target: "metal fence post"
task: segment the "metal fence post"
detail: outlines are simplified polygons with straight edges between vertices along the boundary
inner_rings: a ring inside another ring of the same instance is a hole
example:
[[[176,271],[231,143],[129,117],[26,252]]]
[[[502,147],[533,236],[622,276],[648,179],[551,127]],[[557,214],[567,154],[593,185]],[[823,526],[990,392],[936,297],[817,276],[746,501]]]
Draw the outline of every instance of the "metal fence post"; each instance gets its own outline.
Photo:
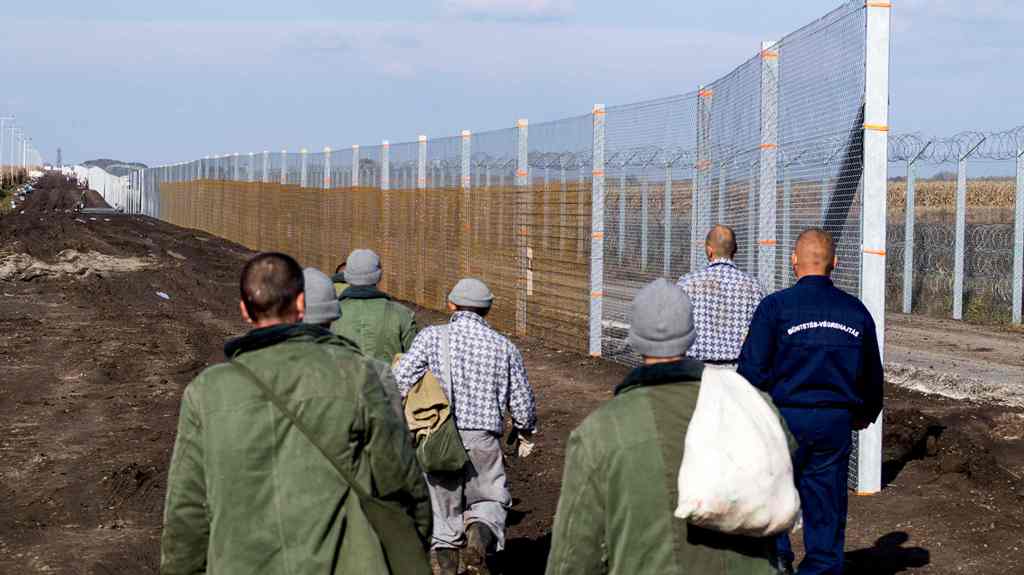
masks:
[[[663,232],[663,275],[670,278],[671,270],[672,234],[672,182],[673,176],[672,172],[673,164],[670,162],[666,164],[665,175],[663,207],[664,211]]]
[[[622,172],[620,174],[619,183],[618,206],[618,228],[617,235],[618,261],[619,265],[623,264],[625,243],[625,224],[626,202],[626,166],[624,162],[621,167]]]
[[[427,150],[427,136],[421,134],[418,138],[418,150],[417,173],[417,181],[416,185],[417,189],[424,190],[427,186],[426,164]]]
[[[322,179],[322,185],[323,189],[332,189],[332,172],[331,159],[332,149],[329,147],[325,147],[323,152],[324,154],[324,161]]]
[[[603,275],[604,263],[604,234],[605,132],[606,112],[603,104],[596,104],[593,109],[592,180],[590,270],[589,347],[590,356],[599,357],[602,353],[603,303],[604,289]]]
[[[746,271],[752,275],[759,277],[758,264],[758,252],[759,244],[757,240],[758,226],[758,192],[759,162],[756,160],[751,162],[750,167],[750,179],[748,188],[747,209],[747,226],[745,243],[750,246],[749,257]]]
[[[718,198],[718,224],[724,224],[726,220],[727,190],[727,179],[726,160],[719,161],[719,175]]]
[[[262,154],[262,168],[261,181],[264,183],[270,183],[270,175],[269,171],[270,161],[270,152],[266,149]]]
[[[954,274],[953,299],[953,319],[961,320],[963,316],[964,282],[965,264],[966,203],[967,195],[967,161],[977,148],[985,141],[983,136],[973,147],[959,158],[957,168],[956,211]]]
[[[304,188],[308,187],[308,150],[305,148],[300,148],[300,187]]]
[[[280,183],[282,186],[287,185],[287,170],[288,172],[287,150],[281,150],[281,162],[280,179]]]
[[[885,257],[887,212],[888,124],[890,25],[889,3],[868,3],[866,9],[865,95],[863,153],[862,250],[861,260],[862,280],[862,300],[872,316],[876,325],[880,353],[884,354],[885,316],[886,261]],[[856,448],[857,470],[857,492],[863,494],[876,493],[881,490],[882,436],[881,415],[868,429],[859,432]]]
[[[390,165],[389,152],[390,146],[388,140],[383,140],[381,148],[381,166],[380,189],[386,191],[390,189]]]
[[[515,203],[519,209],[517,232],[519,247],[519,277],[521,282],[517,291],[516,325],[518,335],[523,336],[527,335],[527,303],[529,294],[532,290],[531,251],[529,237],[529,221],[532,216],[531,209],[531,191],[529,187],[528,142],[528,119],[519,119],[516,124],[517,141],[515,181],[516,193],[520,200]]]
[[[351,146],[352,152],[351,184],[353,188],[360,186],[360,178],[359,153],[359,145],[355,144]]]
[[[690,272],[696,271],[700,267],[704,253],[702,247],[702,229],[703,220],[702,205],[707,201],[702,196],[706,191],[708,176],[712,167],[712,163],[710,155],[710,128],[709,123],[713,94],[713,90],[702,86],[698,89],[697,108],[697,157],[691,193],[690,265]]]
[[[766,294],[776,290],[776,254],[777,238],[776,225],[778,130],[778,83],[779,51],[776,47],[776,42],[763,42],[761,52],[762,66],[761,95],[760,189],[759,224],[758,243],[759,247],[758,258],[759,280]]]
[[[233,181],[240,181],[240,154],[236,152],[233,155]]]
[[[247,181],[251,183],[255,181],[255,153],[253,152],[248,153],[249,158],[247,174]]]
[[[914,259],[916,216],[916,163],[926,152],[933,142],[928,142],[915,156],[908,161],[906,178],[907,184],[905,203],[905,214],[903,278],[902,313],[907,314],[912,313],[913,297]]]
[[[1012,322],[1018,325],[1022,323],[1022,301],[1024,297],[1022,293],[1024,280],[1024,146],[1017,149],[1016,164],[1015,213],[1014,222],[1014,245],[1013,268],[1013,303]]]
[[[641,200],[641,242],[640,267],[643,272],[647,272],[648,256],[648,220],[649,216],[648,185],[648,175],[647,170],[648,166],[645,162],[641,167],[641,186],[640,190]]]
[[[471,175],[470,157],[472,136],[470,130],[462,130],[459,162],[461,199],[461,206],[462,232],[459,237],[462,243],[462,267],[464,275],[470,275],[473,232],[473,225],[472,210],[470,201]]]

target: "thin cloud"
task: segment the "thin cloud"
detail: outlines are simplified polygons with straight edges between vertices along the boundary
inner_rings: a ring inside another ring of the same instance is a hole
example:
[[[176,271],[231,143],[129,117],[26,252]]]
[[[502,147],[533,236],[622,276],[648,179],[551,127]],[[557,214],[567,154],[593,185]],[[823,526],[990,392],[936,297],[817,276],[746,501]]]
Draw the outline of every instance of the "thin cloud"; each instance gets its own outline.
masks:
[[[453,16],[478,20],[517,21],[538,21],[561,20],[573,15],[575,11],[575,0],[446,0],[445,5],[446,12]]]

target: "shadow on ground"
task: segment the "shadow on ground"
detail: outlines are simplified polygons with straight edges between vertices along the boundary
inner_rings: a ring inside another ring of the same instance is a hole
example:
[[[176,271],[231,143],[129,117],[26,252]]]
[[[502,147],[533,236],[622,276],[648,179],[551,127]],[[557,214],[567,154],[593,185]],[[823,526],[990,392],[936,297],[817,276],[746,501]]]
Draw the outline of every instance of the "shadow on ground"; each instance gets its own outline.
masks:
[[[872,547],[848,552],[845,554],[846,560],[845,571],[846,575],[887,575],[901,573],[912,568],[924,567],[930,564],[931,559],[929,550],[920,547],[906,546],[910,538],[906,532],[898,531],[887,534],[878,539]]]

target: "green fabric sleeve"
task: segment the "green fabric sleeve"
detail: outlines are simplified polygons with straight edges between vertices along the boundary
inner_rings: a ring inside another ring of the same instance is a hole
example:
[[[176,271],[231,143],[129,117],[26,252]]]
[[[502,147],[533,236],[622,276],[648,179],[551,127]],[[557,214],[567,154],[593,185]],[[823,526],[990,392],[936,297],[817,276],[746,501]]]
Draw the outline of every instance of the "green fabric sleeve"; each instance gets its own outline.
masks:
[[[362,398],[365,422],[367,452],[369,456],[373,481],[374,495],[383,500],[397,501],[413,516],[420,534],[424,541],[428,540],[432,529],[431,503],[427,487],[404,421],[395,411],[375,370],[368,365],[366,382],[363,388]]]
[[[419,330],[416,321],[414,312],[409,311],[407,320],[403,322],[401,334],[401,352],[404,353],[408,352]]]
[[[164,575],[188,575],[205,573],[209,533],[209,523],[203,462],[203,450],[201,412],[192,383],[185,391],[181,405],[177,434],[168,476],[163,529],[161,540],[161,563],[160,572]]]
[[[548,559],[546,575],[591,575],[607,573],[607,546],[605,530],[606,521],[607,495],[603,472],[589,451],[588,447],[580,438],[578,431],[574,431],[568,442],[561,492],[552,533],[552,548]]]

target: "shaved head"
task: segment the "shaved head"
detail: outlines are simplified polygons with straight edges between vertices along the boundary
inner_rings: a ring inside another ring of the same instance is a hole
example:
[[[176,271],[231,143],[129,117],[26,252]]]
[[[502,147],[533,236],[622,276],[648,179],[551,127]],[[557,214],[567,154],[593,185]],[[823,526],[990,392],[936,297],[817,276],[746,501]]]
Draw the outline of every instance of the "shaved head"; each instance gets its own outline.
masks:
[[[732,259],[737,250],[735,235],[732,229],[723,225],[715,225],[708,233],[705,241],[707,254],[709,259],[727,258]]]
[[[798,278],[808,275],[830,275],[837,263],[835,245],[832,235],[828,232],[819,228],[810,228],[801,233],[796,242],[792,258],[795,273]]]
[[[240,279],[241,302],[248,318],[255,323],[273,320],[295,321],[296,303],[304,289],[304,280],[302,269],[294,259],[283,253],[261,253],[249,260],[244,267]]]

